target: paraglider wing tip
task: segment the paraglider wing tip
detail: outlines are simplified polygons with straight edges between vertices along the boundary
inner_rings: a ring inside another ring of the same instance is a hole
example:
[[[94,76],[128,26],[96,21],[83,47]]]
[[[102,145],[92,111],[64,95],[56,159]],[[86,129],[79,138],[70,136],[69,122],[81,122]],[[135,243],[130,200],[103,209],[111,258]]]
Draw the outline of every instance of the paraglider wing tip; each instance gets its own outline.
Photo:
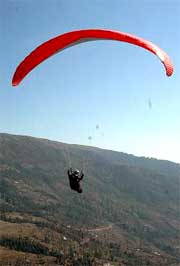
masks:
[[[166,75],[170,77],[173,73],[174,72],[174,68],[172,63],[169,59],[169,58],[165,60],[164,63],[166,70]]]
[[[14,87],[18,85],[18,83],[17,82],[13,82],[12,80],[12,86],[14,86]]]
[[[20,80],[17,79],[15,75],[15,73],[12,79],[12,86],[16,86],[19,85],[20,81]]]
[[[173,64],[170,59],[168,55],[164,52],[163,51],[158,49],[156,52],[157,52],[157,55],[161,61],[163,63],[166,70],[166,74],[167,76],[171,76],[173,74],[174,68]]]

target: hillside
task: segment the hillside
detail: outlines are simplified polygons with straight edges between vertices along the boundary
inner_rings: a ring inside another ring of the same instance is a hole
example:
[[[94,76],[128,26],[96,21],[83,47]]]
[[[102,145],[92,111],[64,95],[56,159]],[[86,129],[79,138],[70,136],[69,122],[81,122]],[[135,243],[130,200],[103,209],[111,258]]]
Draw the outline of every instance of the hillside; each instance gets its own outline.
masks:
[[[85,146],[73,145],[42,139],[4,134],[0,134],[0,187],[1,197],[0,250],[1,256],[0,265],[63,265],[102,265],[108,262],[114,265],[146,265],[161,266],[178,265],[179,238],[179,197],[180,165],[167,161],[137,157],[132,155]],[[84,168],[85,176],[83,183],[83,193],[80,195],[70,190],[66,173],[70,165],[77,168]]]

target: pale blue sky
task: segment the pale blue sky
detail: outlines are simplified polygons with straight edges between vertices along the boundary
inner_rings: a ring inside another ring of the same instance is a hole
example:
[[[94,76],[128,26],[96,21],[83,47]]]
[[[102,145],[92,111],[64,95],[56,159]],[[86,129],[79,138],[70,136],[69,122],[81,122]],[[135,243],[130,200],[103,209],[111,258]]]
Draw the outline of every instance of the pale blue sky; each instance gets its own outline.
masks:
[[[180,0],[138,0],[134,1],[126,0],[21,0],[0,0],[0,84],[0,132],[47,138],[64,142],[89,145],[131,153],[140,156],[155,157],[180,162],[180,106],[179,102],[180,98],[179,52],[180,42]],[[175,69],[174,75],[168,79],[161,63],[155,56],[140,48],[120,42],[102,41],[85,43],[65,50],[47,60],[29,74],[17,88],[11,86],[12,75],[20,61],[39,44],[57,35],[70,31],[84,28],[100,28],[113,29],[134,34],[154,42],[168,53],[174,63]],[[149,109],[149,98],[153,107]],[[92,141],[88,140],[88,136],[92,136]],[[98,123],[99,129],[95,129]]]

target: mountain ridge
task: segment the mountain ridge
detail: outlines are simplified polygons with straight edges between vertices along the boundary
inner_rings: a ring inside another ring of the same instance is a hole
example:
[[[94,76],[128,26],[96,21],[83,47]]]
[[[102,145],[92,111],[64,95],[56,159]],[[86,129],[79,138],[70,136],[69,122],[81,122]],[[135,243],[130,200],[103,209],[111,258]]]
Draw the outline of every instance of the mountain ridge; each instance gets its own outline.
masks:
[[[127,160],[129,165],[131,163],[132,167],[133,166],[138,164],[140,166],[144,161],[148,161],[151,164],[155,163],[162,164],[161,169],[162,171],[163,165],[164,164],[168,164],[170,169],[166,169],[168,172],[171,171],[172,167],[174,167],[173,172],[177,170],[177,173],[180,174],[179,167],[180,169],[180,163],[174,162],[169,160],[159,159],[153,157],[137,156],[132,154],[124,153],[126,152],[115,151],[107,149],[85,145],[75,144],[71,144],[62,142],[55,140],[50,140],[46,138],[37,138],[32,136],[11,134],[7,133],[0,133],[0,138],[3,136],[7,136],[22,138],[26,138],[34,140],[36,140],[53,144],[58,145],[66,145],[70,147],[76,147],[83,150],[89,149],[90,150],[98,152],[106,152],[107,154],[107,158],[113,154],[114,154],[114,158],[112,159],[121,159],[121,163],[123,164],[127,164]],[[147,169],[151,168],[151,166],[148,167],[146,164]],[[134,160],[136,161],[134,162],[130,162]]]

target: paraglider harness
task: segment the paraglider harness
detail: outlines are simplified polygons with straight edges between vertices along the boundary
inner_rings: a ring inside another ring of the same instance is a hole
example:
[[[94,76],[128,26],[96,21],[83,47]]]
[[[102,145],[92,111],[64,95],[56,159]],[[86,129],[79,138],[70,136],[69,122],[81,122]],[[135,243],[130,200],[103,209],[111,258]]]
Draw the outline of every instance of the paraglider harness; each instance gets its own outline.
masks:
[[[80,185],[80,181],[83,179],[84,175],[84,174],[81,170],[80,172],[77,168],[74,172],[72,169],[73,168],[69,168],[67,173],[69,178],[69,182],[71,189],[77,191],[78,193],[82,193],[82,189]]]

